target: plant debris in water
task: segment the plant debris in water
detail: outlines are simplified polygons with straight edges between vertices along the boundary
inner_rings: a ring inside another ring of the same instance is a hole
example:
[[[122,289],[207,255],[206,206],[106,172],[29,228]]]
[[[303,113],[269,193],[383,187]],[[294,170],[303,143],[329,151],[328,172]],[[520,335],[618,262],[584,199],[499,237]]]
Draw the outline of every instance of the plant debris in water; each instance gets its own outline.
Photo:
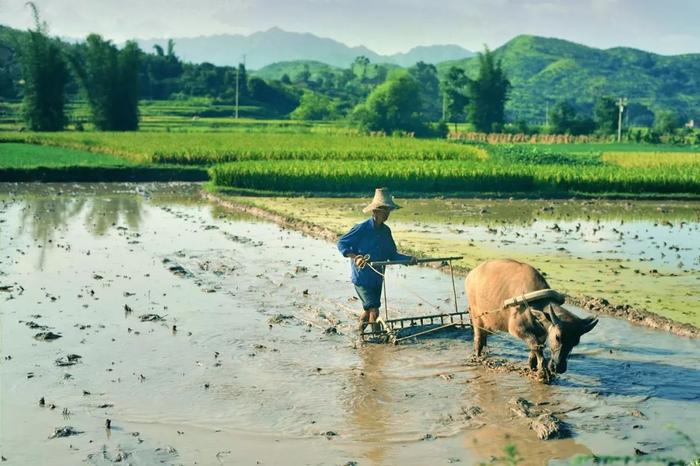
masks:
[[[294,319],[294,316],[290,315],[280,314],[276,314],[268,319],[268,323],[271,324],[280,324],[286,321]]]
[[[139,317],[140,321],[143,322],[150,322],[165,321],[164,317],[154,313],[147,313],[149,314],[144,314],[140,316]]]

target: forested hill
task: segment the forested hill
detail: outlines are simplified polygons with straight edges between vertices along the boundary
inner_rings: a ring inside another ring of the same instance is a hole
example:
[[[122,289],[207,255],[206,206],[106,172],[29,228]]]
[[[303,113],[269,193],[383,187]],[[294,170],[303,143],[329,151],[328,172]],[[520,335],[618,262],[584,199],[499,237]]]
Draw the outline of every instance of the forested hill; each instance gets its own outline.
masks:
[[[276,62],[294,60],[307,60],[321,62],[340,67],[347,67],[359,56],[365,56],[373,63],[389,63],[406,67],[421,61],[434,64],[442,61],[472,56],[474,53],[455,45],[435,45],[414,47],[407,52],[388,55],[381,55],[363,46],[351,47],[332,39],[319,37],[312,34],[285,31],[279,28],[272,28],[266,31],[257,32],[250,35],[226,34],[188,38],[175,38],[179,56],[184,60],[195,63],[207,62],[221,66],[235,66],[245,58],[246,66],[250,69],[256,70]],[[136,40],[140,47],[146,51],[152,50],[155,44],[165,48],[168,38],[161,39]]]
[[[643,123],[652,117],[647,110],[672,109],[690,118],[698,118],[700,111],[700,54],[665,56],[628,48],[597,49],[559,39],[520,35],[495,50],[495,56],[502,61],[503,66],[513,86],[507,111],[511,118],[532,121],[543,120],[547,105],[567,99],[582,109],[590,108],[596,96],[605,95],[616,97],[626,97],[630,103],[630,118]],[[439,74],[444,75],[452,65],[465,69],[468,75],[474,77],[478,69],[478,58],[444,62],[438,65]]]
[[[513,86],[506,107],[507,119],[511,121],[523,120],[531,124],[543,123],[547,109],[559,102],[570,101],[582,115],[589,115],[597,96],[626,97],[629,103],[625,115],[630,124],[649,126],[658,110],[671,110],[684,120],[700,120],[700,54],[665,56],[628,48],[597,49],[563,40],[531,36],[518,36],[494,51],[495,57],[500,60]],[[298,105],[302,95],[308,91],[333,100],[332,118],[344,117],[357,104],[364,101],[371,91],[384,81],[398,65],[374,61],[371,56],[363,55],[340,67],[320,61],[298,59],[275,63],[248,73],[249,82],[244,73],[240,95],[242,104],[267,107],[269,115],[280,117],[287,115]],[[227,101],[235,100],[236,68],[213,65],[209,63],[194,64],[183,58],[180,45],[176,40],[171,46],[144,50],[141,73],[140,98],[157,100],[170,98],[207,97]],[[0,25],[0,99],[16,100],[22,97],[22,91],[18,44],[26,33]],[[429,101],[431,119],[440,118],[442,105],[433,66],[421,65],[422,69],[415,73]],[[451,66],[461,67],[473,78],[478,70],[478,57],[466,59],[442,62],[437,65],[438,74],[444,79]],[[66,89],[71,98],[78,95],[78,85],[74,78],[70,78]],[[77,52],[80,46],[63,42],[59,44],[69,53]]]

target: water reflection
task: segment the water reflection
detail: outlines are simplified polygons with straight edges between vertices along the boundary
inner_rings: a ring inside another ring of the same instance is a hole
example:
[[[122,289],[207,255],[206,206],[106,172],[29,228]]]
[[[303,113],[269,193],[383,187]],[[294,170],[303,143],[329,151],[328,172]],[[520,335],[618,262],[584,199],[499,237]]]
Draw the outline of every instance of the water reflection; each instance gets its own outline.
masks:
[[[86,215],[86,226],[88,230],[95,235],[104,235],[111,226],[119,225],[123,221],[132,230],[138,231],[143,219],[143,201],[142,197],[134,195],[128,196],[125,195],[112,198],[95,198],[90,203]]]
[[[386,453],[386,444],[382,441],[387,438],[391,431],[391,425],[390,413],[387,407],[390,403],[390,394],[387,386],[386,375],[382,370],[386,362],[386,348],[375,345],[367,345],[358,349],[358,354],[361,359],[360,367],[351,374],[350,387],[350,392],[345,399],[345,410],[348,414],[348,421],[359,442],[365,445],[364,450],[364,456],[373,464],[384,464]]]
[[[120,194],[113,196],[105,197],[95,196],[90,198],[83,196],[75,197],[63,195],[55,195],[48,197],[28,197],[20,204],[17,237],[28,232],[34,240],[34,244],[40,248],[38,268],[43,269],[45,263],[47,251],[56,244],[57,239],[63,239],[61,232],[67,231],[70,224],[79,221],[84,225],[85,231],[94,236],[104,235],[111,227],[126,224],[131,231],[139,231],[144,218],[143,198],[136,194]]]

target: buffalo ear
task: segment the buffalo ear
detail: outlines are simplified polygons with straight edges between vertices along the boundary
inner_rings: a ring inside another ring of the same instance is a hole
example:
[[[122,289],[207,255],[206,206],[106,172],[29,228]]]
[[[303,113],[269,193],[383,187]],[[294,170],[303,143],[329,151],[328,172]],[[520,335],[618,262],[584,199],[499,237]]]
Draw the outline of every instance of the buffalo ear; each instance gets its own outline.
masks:
[[[582,335],[589,332],[596,326],[598,322],[598,318],[595,316],[587,318],[581,321],[579,329],[580,335]]]
[[[561,323],[560,319],[559,319],[554,310],[554,308],[552,304],[550,304],[546,306],[546,314],[548,319],[555,325],[560,325]]]

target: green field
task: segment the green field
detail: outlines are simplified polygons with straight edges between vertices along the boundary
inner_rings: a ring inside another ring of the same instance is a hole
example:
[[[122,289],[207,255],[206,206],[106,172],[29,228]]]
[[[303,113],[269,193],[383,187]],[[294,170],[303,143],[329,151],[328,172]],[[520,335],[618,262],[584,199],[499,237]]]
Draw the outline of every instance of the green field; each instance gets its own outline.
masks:
[[[267,132],[290,133],[327,133],[357,134],[357,130],[350,128],[343,121],[323,122],[309,122],[284,119],[261,119],[264,111],[258,107],[239,106],[239,118],[235,119],[235,105],[228,103],[220,103],[208,98],[190,98],[185,100],[150,101],[144,100],[139,102],[140,131],[153,132],[179,132],[183,133],[216,132]],[[85,101],[72,101],[66,107],[66,115],[68,120],[67,131],[74,131],[80,125],[89,132],[95,128],[90,122],[90,109]],[[0,131],[16,132],[24,126],[21,112],[22,102],[0,102]]]
[[[54,133],[0,132],[0,169],[61,166],[171,165],[207,168],[214,184],[219,187],[268,192],[303,193],[347,193],[367,192],[380,184],[406,194],[535,195],[549,196],[586,195],[693,197],[700,195],[700,149],[695,146],[595,143],[547,144],[491,144],[435,139],[365,136],[343,128],[339,123],[316,124],[283,120],[256,120],[211,116],[192,119],[194,108],[205,108],[208,102],[163,102],[141,106],[149,109],[149,117],[160,126],[171,120],[175,129],[119,133],[84,131],[70,131]],[[212,122],[217,121],[238,129],[211,130]]]
[[[209,170],[214,185],[258,190],[311,193],[334,193],[370,192],[377,185],[388,186],[401,193],[447,194],[474,193],[533,193],[558,195],[567,194],[700,194],[700,165],[689,167],[669,166],[662,168],[637,168],[632,170],[610,165],[595,166],[510,164],[473,161],[428,161],[406,160],[401,162],[341,161],[334,160],[330,163],[318,163],[311,161],[279,161],[273,164],[265,161],[247,161],[214,166]]]
[[[64,148],[16,143],[0,143],[0,182],[28,182],[32,181],[53,182],[94,182],[117,181],[147,182],[152,181],[204,181],[208,178],[206,171],[200,167],[147,164],[140,164],[124,158],[110,155]]]
[[[24,168],[47,167],[108,167],[131,166],[137,165],[130,160],[110,155],[92,153],[78,150],[17,143],[0,144],[0,167]]]
[[[136,132],[127,133],[87,132],[62,132],[58,133],[0,133],[0,142],[7,141],[62,147],[121,156],[140,163],[210,164],[240,160],[278,160],[293,159],[314,162],[325,160],[468,160],[489,158],[487,152],[478,146],[456,144],[443,140],[429,140],[408,138],[376,137],[353,135],[300,133],[292,134],[270,132],[262,133],[158,133]]]

